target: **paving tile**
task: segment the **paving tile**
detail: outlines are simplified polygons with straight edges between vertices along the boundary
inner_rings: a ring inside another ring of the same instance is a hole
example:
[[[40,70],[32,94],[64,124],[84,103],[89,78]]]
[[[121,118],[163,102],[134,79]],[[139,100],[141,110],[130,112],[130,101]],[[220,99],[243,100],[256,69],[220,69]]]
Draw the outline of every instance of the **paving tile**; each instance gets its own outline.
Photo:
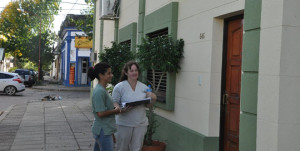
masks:
[[[91,131],[91,126],[93,117],[90,106],[89,99],[88,99],[79,103],[72,101],[48,102],[31,102],[27,104],[17,105],[14,107],[0,123],[0,151],[44,151],[81,150],[92,150],[94,142]]]

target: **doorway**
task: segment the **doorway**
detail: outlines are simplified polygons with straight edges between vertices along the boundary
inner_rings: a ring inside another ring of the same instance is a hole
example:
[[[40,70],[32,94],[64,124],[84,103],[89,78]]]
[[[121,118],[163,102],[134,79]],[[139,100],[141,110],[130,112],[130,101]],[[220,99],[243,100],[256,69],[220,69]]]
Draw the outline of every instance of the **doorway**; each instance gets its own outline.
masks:
[[[80,78],[79,80],[79,82],[80,80],[79,85],[86,85],[88,84],[87,77],[87,73],[89,65],[89,61],[88,58],[80,58],[79,61],[80,59],[79,64],[80,64],[79,67],[79,71],[78,69],[79,73],[78,74]]]
[[[224,42],[223,65],[222,80],[221,115],[221,124],[220,135],[221,139],[220,144],[220,150],[227,151],[239,151],[239,130],[240,108],[240,101],[241,79],[242,55],[243,28],[243,16],[238,16],[225,20],[224,33]]]

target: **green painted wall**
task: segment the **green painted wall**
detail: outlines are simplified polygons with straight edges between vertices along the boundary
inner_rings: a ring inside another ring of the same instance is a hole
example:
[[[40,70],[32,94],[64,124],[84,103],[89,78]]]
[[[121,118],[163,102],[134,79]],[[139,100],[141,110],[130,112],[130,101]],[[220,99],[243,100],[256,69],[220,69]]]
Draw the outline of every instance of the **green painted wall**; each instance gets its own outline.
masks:
[[[154,136],[154,140],[159,140],[166,143],[166,151],[218,151],[219,149],[219,138],[217,137],[208,137],[180,125],[171,121],[160,116],[156,115],[155,118],[157,121],[159,125]]]
[[[259,54],[260,38],[260,34],[261,12],[261,0],[245,0],[244,23],[244,30],[245,32],[243,38],[243,51],[242,70],[241,93],[241,113],[240,117],[239,146],[239,151],[254,151],[256,150],[257,114],[257,103],[258,81]]]
[[[157,10],[146,16],[145,15],[144,32],[145,34],[162,29],[167,27],[168,29],[168,34],[169,34],[175,39],[173,40],[177,40],[177,33],[178,15],[178,4],[177,2],[173,2]]]
[[[104,24],[104,20],[100,20],[100,43],[99,41],[100,45],[99,51],[100,49],[99,53],[103,53],[103,40],[104,36],[103,38]]]
[[[145,10],[145,4],[146,4],[145,0],[139,0],[139,9],[138,24],[138,44],[141,44],[142,39],[144,36],[144,26]]]
[[[147,34],[161,29],[168,28],[168,34],[171,35],[174,40],[177,40],[177,34],[178,14],[178,3],[176,2],[172,2],[161,8],[144,17],[144,32],[143,30],[144,36]],[[176,84],[175,86],[176,80],[176,73],[168,73],[167,76],[167,82],[166,99],[166,103],[157,102],[156,105],[157,106],[164,109],[169,111],[173,111],[174,110],[175,96],[175,90]]]
[[[127,26],[120,29],[119,32],[119,42],[123,42],[129,40],[131,40],[131,51],[136,51],[136,46],[137,40],[136,42],[137,32],[137,23],[132,23],[128,25]]]

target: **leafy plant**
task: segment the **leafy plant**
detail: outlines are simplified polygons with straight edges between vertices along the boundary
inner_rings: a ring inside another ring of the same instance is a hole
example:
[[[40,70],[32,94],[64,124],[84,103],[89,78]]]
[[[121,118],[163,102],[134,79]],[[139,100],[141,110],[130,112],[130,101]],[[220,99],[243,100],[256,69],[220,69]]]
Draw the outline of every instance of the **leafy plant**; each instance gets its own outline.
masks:
[[[164,35],[153,38],[148,38],[143,39],[141,45],[138,46],[137,58],[138,58],[140,64],[144,69],[151,70],[153,75],[152,81],[147,80],[152,86],[154,93],[157,93],[159,89],[163,76],[170,72],[177,72],[180,68],[180,64],[179,66],[180,61],[183,56],[183,52],[184,42],[182,39],[174,41],[171,36]],[[155,132],[155,129],[159,126],[155,119],[154,108],[150,107],[147,113],[149,123],[145,137],[145,145],[152,146],[152,137]],[[158,75],[159,81],[156,85],[156,81],[155,83],[157,77],[154,75]]]
[[[126,62],[127,62],[134,59],[135,58],[133,53],[130,50],[130,45],[125,43],[121,44],[115,43],[117,42],[112,42],[112,46],[111,48],[105,47],[104,51],[106,52],[100,54],[99,59],[102,61],[106,62],[112,66],[112,72],[114,76],[113,75],[112,82],[110,82],[114,85],[118,83],[121,75],[122,68]]]
[[[152,137],[154,134],[156,129],[159,125],[155,119],[154,107],[153,106],[148,108],[150,109],[147,111],[148,123],[149,123],[147,127],[147,131],[145,135],[145,145],[150,146],[152,145]]]
[[[93,23],[94,9],[94,3],[96,3],[92,0],[86,0],[84,1],[88,4],[88,8],[84,10],[81,11],[81,14],[86,16],[85,17],[84,19],[76,19],[78,20],[71,19],[71,22],[75,23],[76,27],[76,28],[81,30],[86,34],[90,41],[93,37]],[[79,36],[80,38],[80,35],[76,35]]]
[[[153,38],[148,38],[148,37],[143,39],[141,45],[138,46],[138,50],[137,57],[139,60],[140,65],[145,69],[152,70],[153,77],[152,81],[148,81],[152,86],[154,93],[157,93],[159,89],[161,81],[164,75],[165,75],[169,72],[177,72],[180,68],[180,64],[179,66],[180,61],[183,56],[183,50],[184,42],[182,39],[174,41],[171,36],[163,35],[164,36],[160,36]],[[157,71],[160,71],[158,84],[155,83],[156,79]]]

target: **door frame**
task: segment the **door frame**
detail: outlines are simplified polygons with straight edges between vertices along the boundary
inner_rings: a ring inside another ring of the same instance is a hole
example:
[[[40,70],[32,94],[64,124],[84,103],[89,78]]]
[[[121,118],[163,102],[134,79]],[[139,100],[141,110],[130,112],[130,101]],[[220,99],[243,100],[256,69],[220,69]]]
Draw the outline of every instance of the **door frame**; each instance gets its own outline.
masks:
[[[227,44],[228,40],[227,38],[228,32],[227,27],[228,29],[228,22],[234,20],[238,19],[242,19],[244,18],[244,14],[240,14],[240,15],[235,16],[224,19],[223,40],[223,48],[222,61],[222,65],[221,82],[221,86],[220,105],[220,128],[219,133],[220,131],[219,137],[220,135],[219,144],[219,151],[224,151],[224,137],[225,119],[226,108],[225,104],[222,103],[222,99],[226,88],[226,74],[227,56]]]

